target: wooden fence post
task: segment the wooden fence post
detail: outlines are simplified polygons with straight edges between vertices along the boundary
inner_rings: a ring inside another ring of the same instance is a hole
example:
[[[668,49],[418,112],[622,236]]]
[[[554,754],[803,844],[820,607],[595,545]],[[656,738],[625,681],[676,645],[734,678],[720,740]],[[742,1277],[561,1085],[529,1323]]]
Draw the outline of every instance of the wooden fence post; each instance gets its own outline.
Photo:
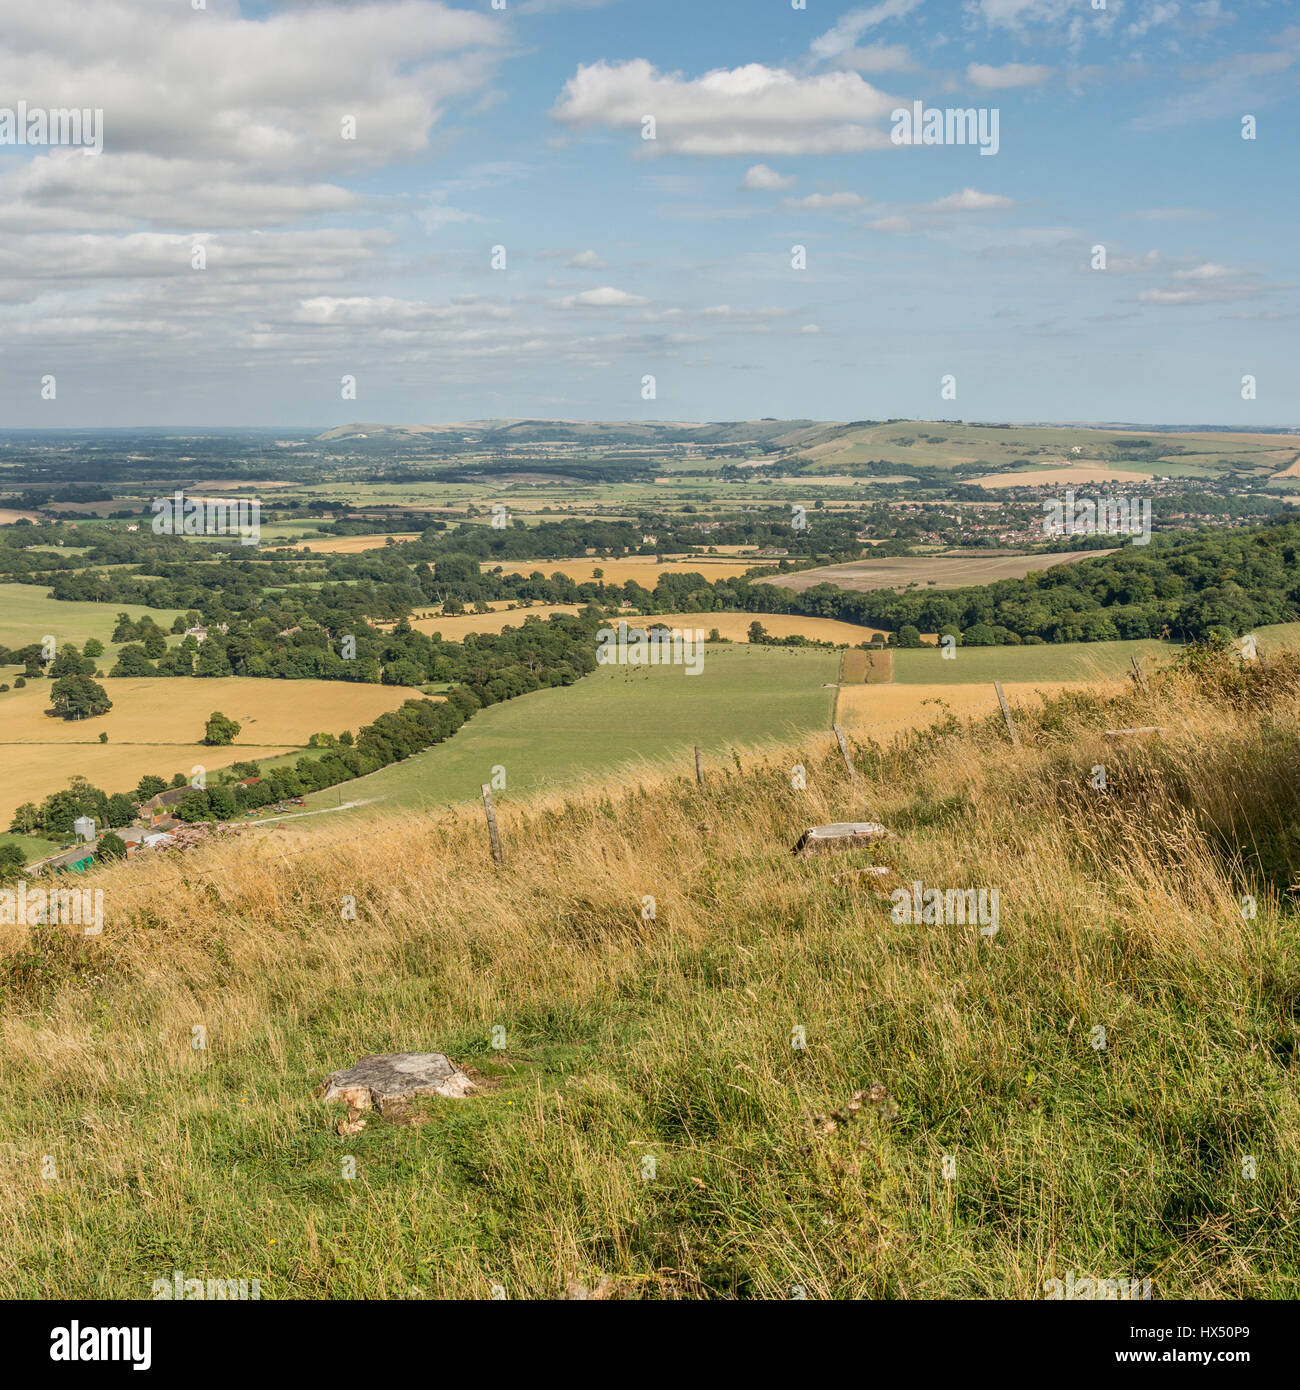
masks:
[[[857,774],[851,758],[844,733],[840,725],[835,722],[833,729],[840,751],[851,781],[856,783]]]
[[[1000,681],[995,681],[994,686],[1001,709],[1012,744],[1018,746],[1020,740]]]
[[[697,744],[694,748],[694,753],[696,780],[698,785],[704,786],[704,775],[701,749]]]
[[[482,784],[482,793],[489,833],[493,860],[499,865],[502,863],[502,850],[494,805],[489,784]]]
[[[1144,694],[1149,697],[1150,693],[1148,682],[1144,671],[1140,662],[1135,654],[1131,654],[1131,661],[1136,678]]]

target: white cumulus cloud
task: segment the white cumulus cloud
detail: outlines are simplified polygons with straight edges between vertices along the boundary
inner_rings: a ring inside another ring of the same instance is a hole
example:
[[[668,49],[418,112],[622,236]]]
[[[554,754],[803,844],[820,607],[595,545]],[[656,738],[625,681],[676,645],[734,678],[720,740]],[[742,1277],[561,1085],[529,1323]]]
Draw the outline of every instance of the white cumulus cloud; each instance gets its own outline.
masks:
[[[838,211],[856,209],[866,206],[867,200],[860,195],[850,192],[839,192],[827,194],[817,193],[800,198],[785,198],[782,205],[791,209],[798,209],[810,211]]]
[[[639,307],[648,302],[645,298],[623,291],[611,286],[604,286],[567,296],[554,302],[554,306],[562,309]]]
[[[1011,63],[1000,66],[972,63],[967,66],[967,77],[976,86],[986,90],[999,90],[1042,85],[1055,71],[1051,66],[1016,63]]]
[[[967,187],[958,192],[945,196],[926,205],[927,211],[942,212],[979,211],[1013,207],[1013,200],[1005,196],[981,192],[973,188]]]
[[[729,70],[719,68],[694,79],[660,72],[646,59],[581,65],[567,82],[551,112],[555,120],[577,129],[598,128],[642,132],[644,116],[654,116],[656,138],[637,140],[642,152],[699,155],[786,155],[848,153],[891,147],[885,123],[898,102],[852,72],[838,71],[805,77],[757,63]]]
[[[741,182],[741,189],[749,191],[778,191],[791,187],[794,182],[793,177],[782,175],[765,164],[760,163],[752,166],[747,170]]]

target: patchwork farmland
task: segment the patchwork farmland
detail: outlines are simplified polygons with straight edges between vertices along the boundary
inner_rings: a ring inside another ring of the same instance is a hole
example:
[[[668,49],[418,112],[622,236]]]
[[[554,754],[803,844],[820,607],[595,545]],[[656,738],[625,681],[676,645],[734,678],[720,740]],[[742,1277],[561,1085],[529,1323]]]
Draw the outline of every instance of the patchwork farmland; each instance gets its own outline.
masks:
[[[0,840],[9,878],[69,870],[106,889],[103,938],[31,934],[0,915],[1,1060],[16,1081],[9,1132],[61,1165],[58,1189],[21,1161],[0,1175],[21,1236],[0,1277],[22,1291],[140,1296],[159,1268],[199,1268],[243,1251],[277,1297],[488,1295],[494,1279],[527,1296],[779,1296],[800,1279],[826,1296],[952,1293],[1028,1297],[1043,1282],[1043,1252],[972,1193],[1029,1192],[1035,1229],[1078,1230],[1068,1255],[1099,1269],[1134,1237],[1133,1207],[1169,1290],[1267,1293],[1291,1266],[1283,1202],[1219,1176],[1201,1146],[1263,1149],[1250,1107],[1228,1122],[1215,1096],[1282,1096],[1262,1121],[1271,1153],[1296,1145],[1285,1111],[1286,995],[1288,888],[1300,874],[1293,837],[1273,833],[1293,799],[1296,611],[1287,522],[1234,533],[1238,510],[1267,509],[1293,451],[1242,449],[1215,501],[1225,522],[1130,553],[1031,554],[1041,507],[1013,486],[972,494],[975,475],[1045,476],[1088,431],[986,432],[905,422],[845,431],[874,438],[831,470],[809,457],[838,427],[751,422],[708,428],[744,440],[724,462],[688,444],[652,452],[637,425],[593,459],[473,434],[466,457],[391,456],[370,430],[334,436],[280,488],[268,489],[262,547],[165,546],[125,524],[141,484],[57,521],[53,504],[0,545],[10,575],[9,648],[54,632],[67,657],[60,670],[29,652],[0,669],[0,734],[14,831]],[[355,1116],[316,1094],[322,1078],[370,1053],[436,1049],[476,1078],[464,1097],[417,1097],[411,1125]],[[996,940],[963,923],[895,922],[880,879],[985,886],[1003,895]],[[619,622],[705,632],[703,667],[594,665],[601,629]],[[134,786],[257,763],[182,799],[179,825],[139,848]],[[1253,1204],[1230,1258],[1168,1217],[1171,1192],[1213,1205]],[[107,636],[121,611],[169,630],[110,679],[111,649],[80,668],[67,644]],[[869,817],[894,835],[820,861],[790,854],[807,828]],[[773,584],[910,591],[808,602],[811,615],[755,611],[780,595],[734,582],[757,569]],[[112,711],[68,724],[45,716],[59,680],[102,683]],[[1183,445],[1162,438],[1128,471],[1117,431],[1066,466],[1140,473]],[[51,865],[87,812],[129,838],[127,864],[107,836]],[[1195,633],[1194,660],[1173,640],[1059,642],[1050,627],[1058,634]],[[942,624],[960,636],[954,649],[868,644]],[[311,735],[355,732],[411,699],[419,705],[349,745],[311,748]],[[177,655],[172,619],[193,610],[206,634],[193,662]],[[242,725],[232,746],[200,742],[216,709]],[[1075,1023],[1117,1018],[1105,1056]],[[1001,681],[1022,738],[1010,747],[992,683]],[[1007,578],[1004,594],[917,596]],[[1110,741],[1109,726],[1161,725],[1159,737]],[[938,1162],[957,1149],[963,1186],[940,1185]],[[502,858],[490,848],[483,786],[490,785]],[[509,505],[511,529],[488,528],[486,501]],[[1102,761],[1114,793],[1097,802],[1088,775]],[[1077,1166],[1100,1133],[1110,1167]],[[1242,638],[1254,623],[1265,663],[1250,665]],[[183,1133],[184,1164],[150,1166]],[[340,1141],[364,1182],[339,1183]],[[790,530],[790,505],[808,506],[812,533]],[[933,472],[947,447],[959,497]],[[190,1042],[196,1017],[213,1030],[204,1056]],[[266,472],[261,438],[239,471]],[[112,1175],[148,1172],[148,1196]],[[663,1161],[653,1184],[637,1168],[649,1153]]]

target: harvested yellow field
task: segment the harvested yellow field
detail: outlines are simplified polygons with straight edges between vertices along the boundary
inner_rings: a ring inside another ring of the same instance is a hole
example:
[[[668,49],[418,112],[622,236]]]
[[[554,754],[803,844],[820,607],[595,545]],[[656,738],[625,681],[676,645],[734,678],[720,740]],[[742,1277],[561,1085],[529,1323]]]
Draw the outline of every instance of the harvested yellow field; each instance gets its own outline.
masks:
[[[772,563],[756,557],[746,564],[705,555],[659,563],[653,556],[637,556],[614,560],[587,557],[580,559],[541,559],[501,564],[502,572],[527,575],[537,571],[547,576],[559,572],[580,583],[596,580],[595,570],[600,569],[605,583],[622,584],[633,581],[652,591],[660,573],[699,573],[711,581],[739,577],[756,565]],[[499,562],[483,562],[481,568],[486,572],[495,569]]]
[[[573,614],[581,611],[582,604],[560,604],[511,609],[494,605],[495,611],[490,614],[469,614],[412,619],[411,626],[417,630],[428,635],[439,633],[445,641],[460,642],[470,633],[496,634],[508,627],[520,627],[528,617],[536,617],[544,621],[552,614]]]
[[[439,610],[436,604],[428,607],[414,609],[411,615],[412,623],[417,619],[433,618],[439,616]],[[487,607],[494,611],[507,609],[518,606],[514,600],[492,600],[487,602]],[[389,630],[396,625],[392,621],[380,619],[372,619],[372,625],[380,629]]]
[[[332,681],[298,681],[230,677],[206,679],[106,678],[100,682],[114,704],[107,716],[77,722],[47,717],[50,683],[42,680],[0,695],[0,743],[7,773],[0,788],[0,820],[6,829],[14,809],[24,801],[39,801],[79,773],[107,792],[131,790],[145,772],[168,776],[200,765],[214,769],[238,761],[274,756],[306,745],[311,733],[353,731],[411,698],[423,698],[411,688]],[[201,742],[207,717],[218,710],[243,726],[233,746],[207,747]],[[101,730],[110,736],[107,745],[97,742]]]
[[[799,592],[827,582],[842,590],[863,591],[917,587],[959,588],[1021,577],[1059,565],[1111,554],[1110,550],[1029,554],[1021,552],[988,551],[953,555],[934,554],[866,559],[759,578],[759,582]]]
[[[852,646],[885,635],[883,631],[835,620],[795,615],[729,612],[658,614],[647,617],[627,617],[628,625],[635,627],[657,623],[709,632],[716,627],[722,637],[738,642],[747,642],[750,624],[757,620],[771,637],[802,635],[808,639]]]
[[[952,713],[959,719],[977,718],[998,711],[998,701],[992,683],[969,684],[906,684],[841,686],[838,699],[837,718],[846,731],[884,743],[899,733],[928,726]],[[1003,682],[1003,689],[1011,705],[1072,689],[1114,694],[1125,688],[1124,682],[1045,681],[1041,682]]]
[[[397,544],[420,539],[420,533],[379,533],[375,534],[311,539],[299,542],[289,541],[268,541],[267,546],[286,546],[296,548],[309,547],[315,554],[354,554],[369,550],[385,547],[390,536]]]
[[[1151,484],[1152,474],[1116,469],[1099,462],[1017,472],[988,475],[969,480],[986,489],[1041,486],[1049,484],[1058,485],[1118,483],[1131,484]]]
[[[145,773],[169,779],[178,771],[190,778],[198,765],[212,772],[235,762],[261,759],[295,751],[293,746],[275,746],[241,750],[238,746],[219,748],[171,743],[115,745],[111,744],[25,745],[18,748],[1,744],[10,773],[0,790],[0,829],[8,829],[14,811],[27,800],[39,804],[47,795],[66,788],[71,778],[80,774],[107,793],[132,792]]]

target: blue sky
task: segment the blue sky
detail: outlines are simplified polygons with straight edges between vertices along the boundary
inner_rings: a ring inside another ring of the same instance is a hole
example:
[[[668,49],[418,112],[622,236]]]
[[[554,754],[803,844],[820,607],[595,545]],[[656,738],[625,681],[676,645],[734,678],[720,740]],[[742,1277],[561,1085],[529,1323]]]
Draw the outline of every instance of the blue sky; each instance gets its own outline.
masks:
[[[1292,3],[1154,0],[885,0],[864,6],[782,0],[507,0],[504,11],[482,3],[180,4],[165,0],[53,1],[34,14],[18,0],[0,0],[0,103],[102,108],[104,151],[0,146],[0,408],[9,426],[333,424],[351,420],[428,422],[500,416],[660,419],[951,417],[1281,425],[1300,423],[1300,279],[1295,270],[1300,14]],[[893,110],[923,107],[997,111],[998,147],[893,144]]]

